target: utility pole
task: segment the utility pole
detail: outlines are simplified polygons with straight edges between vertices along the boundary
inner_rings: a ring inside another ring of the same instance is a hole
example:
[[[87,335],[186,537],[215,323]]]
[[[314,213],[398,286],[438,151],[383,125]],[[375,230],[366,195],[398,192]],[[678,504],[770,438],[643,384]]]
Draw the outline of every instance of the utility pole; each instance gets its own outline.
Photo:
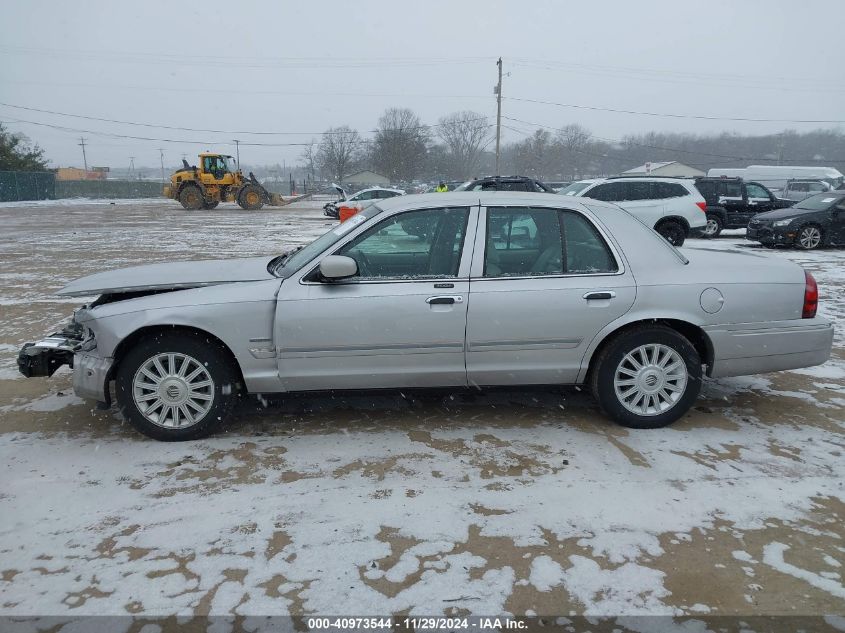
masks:
[[[84,167],[84,168],[86,172],[88,171],[87,160],[85,149],[85,143],[86,139],[84,137],[80,137],[80,143],[77,145],[81,146],[83,155]]]
[[[133,174],[134,176],[135,170],[134,161],[135,157],[130,157],[130,164],[129,169],[128,180],[132,180]]]
[[[165,174],[163,160],[163,149],[159,147],[160,156],[161,172],[161,176],[162,182],[165,182]]]
[[[238,139],[234,139],[234,143],[236,144],[236,154],[237,168],[240,169],[239,154],[239,141]]]
[[[497,62],[498,72],[498,84],[495,86],[494,91],[497,96],[497,114],[496,131],[495,168],[496,176],[500,176],[500,149],[501,127],[501,111],[502,89],[502,60],[500,56]]]

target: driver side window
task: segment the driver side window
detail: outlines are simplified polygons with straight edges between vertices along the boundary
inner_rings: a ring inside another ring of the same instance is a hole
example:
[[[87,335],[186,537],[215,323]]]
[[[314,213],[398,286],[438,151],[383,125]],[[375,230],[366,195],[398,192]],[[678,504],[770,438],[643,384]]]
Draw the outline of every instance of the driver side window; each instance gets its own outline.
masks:
[[[418,210],[397,214],[380,222],[335,253],[354,259],[358,266],[358,274],[352,279],[403,279],[453,277],[457,276],[469,212],[467,207]]]

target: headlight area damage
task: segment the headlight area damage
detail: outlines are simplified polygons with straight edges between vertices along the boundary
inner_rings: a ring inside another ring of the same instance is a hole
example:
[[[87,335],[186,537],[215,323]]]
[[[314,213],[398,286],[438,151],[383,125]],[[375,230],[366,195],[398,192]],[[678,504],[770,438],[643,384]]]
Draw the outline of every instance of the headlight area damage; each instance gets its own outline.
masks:
[[[52,334],[43,340],[33,343],[25,343],[18,355],[18,366],[21,373],[27,377],[51,377],[63,364],[74,368],[74,355],[79,351],[92,349],[97,346],[92,333],[76,321],[76,311],[71,321],[60,331]]]
[[[73,371],[73,389],[78,396],[97,400],[99,408],[108,408],[111,404],[110,394],[107,386],[113,360],[101,357],[97,352],[97,342],[92,328],[85,326],[92,321],[90,309],[108,301],[108,297],[101,297],[98,300],[75,311],[69,323],[61,330],[37,342],[24,344],[18,355],[18,368],[25,377],[51,377],[62,365],[68,365]]]

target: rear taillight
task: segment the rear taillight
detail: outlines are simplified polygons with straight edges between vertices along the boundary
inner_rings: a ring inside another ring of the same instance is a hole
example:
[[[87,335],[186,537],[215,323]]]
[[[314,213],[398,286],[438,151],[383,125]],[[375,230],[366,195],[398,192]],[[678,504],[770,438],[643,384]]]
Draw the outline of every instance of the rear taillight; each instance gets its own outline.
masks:
[[[813,318],[816,316],[819,296],[817,283],[812,274],[805,270],[805,285],[804,300],[802,312],[802,318]]]
[[[702,201],[694,203],[700,208],[701,211],[706,213],[707,202],[703,201]]]

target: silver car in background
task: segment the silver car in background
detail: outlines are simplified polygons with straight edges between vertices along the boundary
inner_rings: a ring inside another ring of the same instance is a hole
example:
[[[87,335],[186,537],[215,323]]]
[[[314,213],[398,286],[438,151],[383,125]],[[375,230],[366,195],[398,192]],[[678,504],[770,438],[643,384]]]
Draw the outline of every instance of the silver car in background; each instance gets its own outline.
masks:
[[[157,264],[95,274],[69,284],[60,295],[100,297],[77,311],[65,330],[20,351],[19,367],[26,376],[50,375],[62,363],[72,364],[75,393],[109,404],[113,385],[120,410],[139,431],[160,440],[183,440],[207,436],[227,417],[240,393],[273,393],[349,389],[515,385],[587,385],[610,418],[636,429],[662,427],[680,418],[697,398],[703,375],[722,377],[798,368],[824,363],[832,352],[832,324],[816,315],[818,293],[813,277],[795,264],[769,257],[701,249],[679,251],[629,213],[610,203],[550,194],[494,192],[457,192],[406,196],[380,201],[303,248],[277,257]]]

